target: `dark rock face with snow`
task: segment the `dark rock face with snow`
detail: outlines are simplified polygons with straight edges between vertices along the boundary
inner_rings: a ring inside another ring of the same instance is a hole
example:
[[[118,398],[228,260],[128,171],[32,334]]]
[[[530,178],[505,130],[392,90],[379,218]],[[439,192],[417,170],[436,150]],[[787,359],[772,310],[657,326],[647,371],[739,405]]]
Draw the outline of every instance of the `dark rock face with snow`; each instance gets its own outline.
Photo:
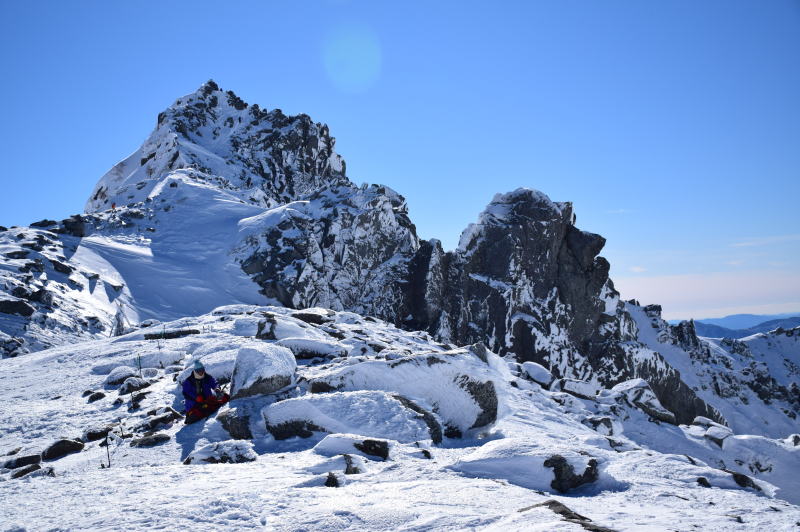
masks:
[[[209,183],[227,190],[233,190],[245,200],[268,207],[294,200],[323,186],[346,181],[344,161],[334,151],[335,139],[330,136],[327,126],[312,121],[307,115],[287,116],[279,108],[268,112],[257,105],[248,105],[231,91],[223,92],[213,81],[209,81],[193,94],[179,99],[170,107],[159,115],[156,129],[138,151],[117,165],[99,181],[86,206],[87,212],[106,210],[114,203],[121,205],[144,200],[170,171],[187,168],[195,169],[205,175]]]
[[[463,235],[457,249],[445,252],[437,240],[419,241],[402,196],[384,185],[354,186],[327,128],[304,115],[286,116],[279,110],[266,111],[209,81],[193,94],[179,99],[158,117],[157,126],[141,148],[101,177],[86,205],[87,214],[0,232],[0,351],[9,357],[75,340],[121,335],[137,323],[198,315],[225,303],[276,304],[298,309],[320,307],[378,317],[408,330],[426,331],[439,342],[460,345],[483,344],[495,353],[544,366],[554,380],[607,389],[627,380],[643,378],[666,412],[652,411],[661,421],[688,424],[698,415],[723,423],[737,417],[738,408],[754,404],[779,416],[778,432],[800,412],[797,363],[786,354],[784,366],[769,367],[766,352],[795,353],[800,335],[774,332],[737,342],[708,342],[698,337],[691,322],[671,327],[660,320],[660,308],[622,304],[608,275],[609,263],[600,255],[605,239],[577,228],[571,203],[551,201],[545,194],[527,188],[497,195]],[[474,418],[444,430],[464,430],[493,420],[492,391],[472,376],[460,387],[481,406]],[[265,317],[252,335],[261,340],[276,338],[275,324]],[[321,358],[341,356],[335,336],[317,345]],[[284,343],[298,359],[318,357],[290,337]],[[270,391],[289,384],[288,377],[268,384]],[[312,385],[340,386],[321,376]],[[323,323],[331,318],[312,312],[308,318]],[[154,330],[150,337],[165,340],[164,331]],[[388,348],[373,341],[368,349]]]

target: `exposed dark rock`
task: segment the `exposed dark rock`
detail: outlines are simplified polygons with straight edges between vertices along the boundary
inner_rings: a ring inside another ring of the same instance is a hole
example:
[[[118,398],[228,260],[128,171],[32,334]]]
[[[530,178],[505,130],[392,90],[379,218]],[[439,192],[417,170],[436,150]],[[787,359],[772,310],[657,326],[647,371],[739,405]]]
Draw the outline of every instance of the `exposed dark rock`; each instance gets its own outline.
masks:
[[[310,324],[318,325],[322,325],[330,322],[334,319],[329,315],[324,315],[320,313],[312,312],[295,312],[290,315],[295,318],[303,321]]]
[[[292,376],[278,374],[267,377],[263,377],[256,380],[249,386],[238,390],[232,395],[232,399],[238,399],[262,395],[266,395],[274,393],[288,386],[292,383]]]
[[[734,481],[741,487],[747,488],[751,488],[757,491],[762,491],[760,487],[754,482],[752,478],[746,475],[726,469],[722,469],[732,475]]]
[[[598,465],[596,459],[590,459],[586,468],[583,473],[579,475],[575,474],[574,467],[562,456],[558,455],[554,455],[544,461],[544,466],[553,469],[555,477],[550,486],[559,492],[564,493],[579,486],[596,481],[598,477]]]
[[[243,411],[243,407],[239,406],[233,406],[218,413],[216,418],[233,439],[244,440],[250,440],[254,438],[250,429],[250,416]]]
[[[74,271],[74,268],[57,260],[50,259],[50,263],[57,272],[69,275]]]
[[[35,227],[40,228],[49,227],[53,226],[57,224],[57,222],[53,220],[44,219],[39,221],[31,223],[29,227]]]
[[[33,472],[41,469],[41,465],[37,464],[31,464],[15,471],[11,476],[12,479],[17,479],[29,474]]]
[[[3,464],[3,467],[9,469],[16,469],[20,467],[28,466],[33,464],[37,464],[41,462],[41,456],[37,454],[35,455],[28,455],[14,458],[14,459],[7,461]]]
[[[146,420],[138,425],[135,430],[141,432],[150,432],[170,426],[173,422],[183,418],[183,416],[172,408],[170,408],[166,412]]]
[[[582,424],[588,426],[597,431],[609,436],[614,434],[613,429],[613,424],[610,417],[605,416],[592,416],[582,420]]]
[[[614,530],[594,524],[592,520],[572,510],[559,501],[550,499],[544,502],[520,509],[519,512],[524,512],[539,507],[546,507],[562,517],[565,521],[581,525],[586,530],[592,532],[615,532]]]
[[[98,391],[89,395],[87,402],[90,403],[97,401],[106,397],[105,393]]]
[[[69,218],[61,221],[62,232],[76,237],[83,238],[86,234],[86,224],[83,218],[79,215],[74,215]]]
[[[263,320],[259,321],[257,329],[256,338],[264,340],[276,340],[276,337],[274,333],[276,322],[275,318],[269,315]]]
[[[402,403],[407,408],[419,414],[419,416],[426,424],[428,426],[432,441],[436,444],[441,443],[443,431],[441,425],[435,417],[429,412],[410,400],[400,395],[393,395],[393,397]]]
[[[432,455],[430,451],[426,449],[423,449],[421,452],[423,456],[427,459],[432,459]]]
[[[29,317],[35,312],[35,308],[26,302],[19,300],[12,300],[2,299],[0,302],[0,313],[22,315],[20,316]]]
[[[701,486],[706,488],[710,488],[712,487],[710,483],[707,478],[703,477],[698,477],[697,479],[697,483]]]
[[[470,428],[479,428],[490,424],[496,421],[497,417],[498,399],[493,381],[479,382],[475,381],[466,375],[461,375],[455,379],[456,384],[469,393],[481,410]]]
[[[70,454],[81,451],[84,447],[84,443],[76,440],[63,439],[55,442],[42,452],[42,460],[56,460]]]
[[[337,391],[337,388],[324,381],[315,380],[310,382],[310,387],[309,389],[310,393],[326,393],[333,392]]]
[[[360,469],[354,465],[354,462],[352,456],[348,454],[342,454],[346,464],[345,473],[346,475],[357,474],[361,473]]]
[[[4,256],[11,259],[25,259],[30,253],[30,251],[24,250],[16,250],[18,251],[5,252]]]
[[[314,432],[324,432],[326,430],[307,421],[297,420],[291,421],[274,425],[267,424],[267,429],[276,440],[282,440],[297,436],[303,438],[307,438],[313,435]]]
[[[190,329],[184,329],[182,330],[164,331],[157,333],[147,333],[143,336],[145,340],[159,340],[174,339],[183,337],[191,335],[200,334],[200,330]]]
[[[172,438],[168,434],[164,433],[157,433],[146,435],[140,438],[132,439],[130,445],[133,447],[151,447],[167,442]]]
[[[389,447],[387,442],[379,440],[366,439],[361,442],[356,442],[353,444],[355,448],[366,454],[379,457],[386,461],[389,456]]]
[[[82,393],[82,397],[87,397],[93,394],[94,392],[91,390],[86,390]]]
[[[106,426],[95,428],[89,429],[83,434],[83,439],[88,442],[96,441],[104,439],[111,431],[115,427],[114,423]]]
[[[329,472],[326,479],[325,484],[326,487],[340,487],[340,483],[338,479],[334,473],[333,472]]]
[[[444,432],[444,436],[448,438],[461,438],[463,435],[461,431],[458,427],[452,425],[446,424]]]

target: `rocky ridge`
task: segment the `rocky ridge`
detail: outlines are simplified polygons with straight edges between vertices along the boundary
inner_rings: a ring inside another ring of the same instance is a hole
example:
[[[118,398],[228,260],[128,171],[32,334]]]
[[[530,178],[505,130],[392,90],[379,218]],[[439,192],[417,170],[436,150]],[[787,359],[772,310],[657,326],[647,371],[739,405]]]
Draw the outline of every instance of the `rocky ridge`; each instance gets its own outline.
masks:
[[[7,259],[3,262],[2,337],[4,356],[34,351],[64,341],[48,332],[57,328],[72,338],[116,335],[147,319],[200,314],[223,302],[278,303],[291,308],[323,307],[379,317],[408,330],[425,330],[440,342],[462,345],[482,343],[501,355],[547,367],[554,378],[578,381],[606,389],[629,379],[645,378],[662,404],[682,424],[701,416],[726,424],[732,404],[730,386],[758,387],[757,401],[790,420],[797,414],[797,375],[789,372],[781,382],[768,380],[773,368],[752,367],[747,374],[725,375],[725,353],[704,367],[712,358],[690,325],[669,326],[640,317],[656,311],[621,302],[608,275],[609,265],[599,254],[605,242],[601,236],[577,229],[571,203],[554,203],[543,193],[524,188],[496,196],[474,224],[466,229],[456,250],[445,251],[437,240],[419,241],[402,196],[382,185],[356,187],[346,178],[344,162],[336,152],[327,127],[305,116],[287,117],[279,110],[265,111],[208,81],[195,93],[178,100],[160,116],[155,130],[139,150],[113,168],[97,183],[84,214],[59,222],[42,221],[32,237],[52,245],[53,259],[74,271],[63,281],[64,272],[23,271],[30,266],[17,262],[29,241],[18,238],[19,228],[0,233],[0,243]],[[159,276],[132,277],[129,257],[120,257],[120,243],[158,265],[159,272],[186,269],[166,291]],[[80,253],[70,256],[62,249],[83,249],[91,243],[122,293],[117,298],[95,291],[99,261]],[[214,287],[231,286],[187,309],[176,303],[198,298],[180,289],[211,277]],[[145,284],[150,291],[177,292],[167,305],[143,290],[131,291],[128,286]],[[674,347],[698,363],[687,366],[663,353]],[[192,235],[213,234],[200,248]],[[647,342],[644,338],[655,329],[669,331]],[[719,343],[714,350],[740,349],[737,345]],[[95,315],[100,327],[80,320]],[[36,301],[42,287],[52,296]]]

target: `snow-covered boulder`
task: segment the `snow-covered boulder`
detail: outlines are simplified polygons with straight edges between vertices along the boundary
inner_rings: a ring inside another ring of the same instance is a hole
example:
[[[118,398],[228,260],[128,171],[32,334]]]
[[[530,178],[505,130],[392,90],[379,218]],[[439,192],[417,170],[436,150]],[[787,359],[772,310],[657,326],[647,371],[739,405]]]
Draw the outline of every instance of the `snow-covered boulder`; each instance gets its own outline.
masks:
[[[252,442],[237,440],[231,440],[213,443],[201,447],[192,452],[183,462],[186,465],[201,463],[227,463],[225,464],[251,462],[257,460],[257,455],[254,450]]]
[[[233,373],[236,357],[238,350],[241,345],[250,345],[247,343],[238,343],[230,337],[208,340],[193,352],[191,358],[185,362],[184,368],[178,378],[178,382],[182,382],[192,374],[194,362],[198,360],[202,362],[208,374],[212,375],[217,381],[222,383],[230,381]]]
[[[118,390],[120,395],[126,395],[143,389],[150,386],[150,382],[144,379],[133,376],[135,377],[130,377],[125,380]]]
[[[437,444],[442,438],[442,428],[434,416],[409,400],[380,391],[358,391],[311,395],[282,401],[264,408],[263,415],[267,429],[277,440],[296,436],[309,437],[313,432],[346,433],[396,440],[402,442],[412,442],[431,439]]]
[[[129,366],[118,366],[109,373],[105,380],[105,384],[112,386],[122,384],[127,379],[138,375],[138,370]]]
[[[459,460],[451,468],[467,475],[484,478],[505,479],[514,484],[534,490],[565,492],[599,480],[599,466],[603,460],[567,448],[562,445],[552,447],[527,439],[507,438],[489,442]]]
[[[445,436],[458,436],[471,429],[483,428],[495,423],[502,414],[504,407],[504,399],[510,374],[506,365],[496,354],[488,353],[488,363],[482,361],[478,355],[465,348],[451,351],[406,356],[392,360],[370,360],[350,365],[339,365],[309,373],[312,391],[380,390],[399,394],[436,413],[446,426]]]
[[[633,379],[616,384],[611,390],[609,394],[613,395],[617,394],[653,418],[657,420],[672,424],[676,424],[676,419],[673,413],[664,408],[650,387],[649,383],[642,379]]]
[[[551,372],[543,366],[537,363],[531,361],[527,361],[522,363],[521,367],[522,371],[528,378],[541,385],[547,387],[552,382],[553,378]]]
[[[294,381],[296,366],[295,358],[291,351],[284,347],[263,343],[238,348],[231,383],[231,395],[232,399],[270,394],[288,386]]]
[[[600,387],[590,382],[573,379],[563,378],[565,379],[559,379],[552,383],[550,389],[553,391],[563,391],[579,398],[592,400],[600,393],[601,389]]]

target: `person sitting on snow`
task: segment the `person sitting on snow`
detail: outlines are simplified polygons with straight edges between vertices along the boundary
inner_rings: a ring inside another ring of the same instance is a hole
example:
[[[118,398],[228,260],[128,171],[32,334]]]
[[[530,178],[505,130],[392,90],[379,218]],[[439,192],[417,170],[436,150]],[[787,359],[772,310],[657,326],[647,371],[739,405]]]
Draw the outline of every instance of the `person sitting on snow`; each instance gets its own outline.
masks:
[[[194,362],[193,372],[182,384],[183,395],[185,400],[186,418],[186,423],[192,423],[204,418],[213,413],[229,400],[229,396],[222,392],[213,376],[205,372],[202,362],[198,360]]]

